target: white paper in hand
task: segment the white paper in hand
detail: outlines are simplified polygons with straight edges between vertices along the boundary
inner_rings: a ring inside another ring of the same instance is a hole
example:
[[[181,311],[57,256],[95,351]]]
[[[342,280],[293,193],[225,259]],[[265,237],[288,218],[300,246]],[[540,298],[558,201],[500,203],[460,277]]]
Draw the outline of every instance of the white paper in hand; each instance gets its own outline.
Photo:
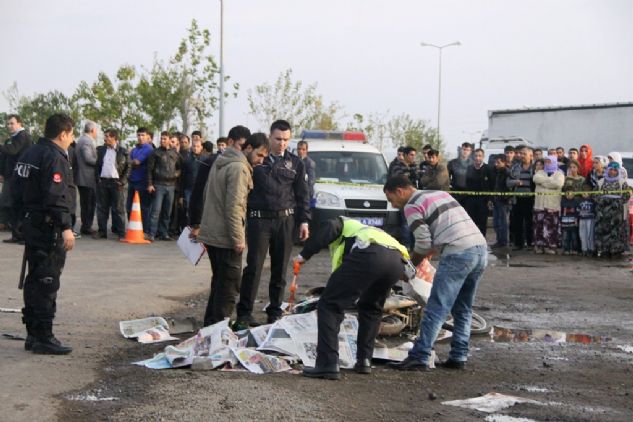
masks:
[[[179,248],[185,257],[195,266],[196,266],[204,254],[205,249],[204,245],[189,237],[191,231],[189,227],[185,227],[182,232],[177,242]]]

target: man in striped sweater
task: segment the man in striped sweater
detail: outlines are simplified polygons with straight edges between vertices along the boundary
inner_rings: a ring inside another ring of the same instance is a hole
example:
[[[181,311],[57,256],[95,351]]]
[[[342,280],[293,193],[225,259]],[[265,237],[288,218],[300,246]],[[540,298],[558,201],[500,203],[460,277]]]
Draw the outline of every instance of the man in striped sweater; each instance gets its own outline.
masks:
[[[472,307],[478,283],[482,276],[487,263],[487,253],[486,240],[463,208],[449,193],[442,191],[417,190],[406,177],[393,177],[388,180],[384,187],[384,191],[392,206],[403,209],[409,226],[415,237],[415,245],[410,258],[416,267],[424,258],[430,258],[434,254],[440,254],[440,262],[434,277],[432,290],[425,310],[419,337],[405,360],[391,366],[401,370],[424,370],[428,368],[433,345],[450,311],[454,319],[454,328],[449,356],[442,366],[453,369],[464,369],[468,354],[472,311]]]

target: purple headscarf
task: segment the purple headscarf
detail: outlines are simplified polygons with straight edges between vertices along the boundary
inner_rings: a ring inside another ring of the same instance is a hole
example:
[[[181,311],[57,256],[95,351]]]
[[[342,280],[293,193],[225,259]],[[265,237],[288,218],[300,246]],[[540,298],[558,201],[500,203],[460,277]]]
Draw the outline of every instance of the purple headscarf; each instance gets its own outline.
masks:
[[[555,155],[550,155],[552,156],[548,156],[544,159],[549,161],[549,163],[545,160],[544,168],[548,175],[552,174],[558,170],[558,163],[557,156]]]

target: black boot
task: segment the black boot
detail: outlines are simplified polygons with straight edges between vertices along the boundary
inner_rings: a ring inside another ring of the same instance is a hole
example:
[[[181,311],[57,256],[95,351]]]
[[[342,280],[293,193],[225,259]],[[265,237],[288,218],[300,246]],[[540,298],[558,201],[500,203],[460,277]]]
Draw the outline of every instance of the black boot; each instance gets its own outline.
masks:
[[[33,335],[29,334],[28,333],[24,344],[24,349],[27,351],[31,351],[34,343],[35,342],[35,338]]]
[[[62,345],[60,341],[51,335],[50,337],[37,337],[33,343],[31,348],[32,352],[36,354],[57,355],[63,355],[68,354],[72,352],[72,348],[68,346]],[[26,349],[26,342],[25,347]]]
[[[364,359],[357,359],[357,360],[353,368],[353,369],[356,373],[363,374],[370,374],[371,372],[371,360],[366,358],[362,358]]]
[[[445,361],[439,365],[439,366],[443,368],[457,370],[461,370],[465,369],[466,363],[465,361],[456,361],[449,358]]]
[[[317,365],[314,367],[304,367],[302,374],[303,376],[313,378],[319,378],[333,380],[340,380],[340,370],[338,364],[333,364],[321,366]]]

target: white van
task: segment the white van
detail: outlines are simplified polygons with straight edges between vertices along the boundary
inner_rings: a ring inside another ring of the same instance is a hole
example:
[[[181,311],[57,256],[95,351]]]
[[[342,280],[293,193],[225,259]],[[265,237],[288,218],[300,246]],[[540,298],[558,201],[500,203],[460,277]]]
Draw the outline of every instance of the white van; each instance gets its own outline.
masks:
[[[387,164],[382,153],[374,147],[366,143],[365,136],[360,132],[304,131],[301,138],[308,143],[308,156],[316,162],[315,206],[312,210],[312,224],[315,229],[320,222],[339,216],[345,216],[356,219],[365,224],[381,228],[393,235],[398,235],[398,211],[389,204],[383,191],[383,186],[387,177]],[[294,141],[291,148],[296,149],[296,141]]]

